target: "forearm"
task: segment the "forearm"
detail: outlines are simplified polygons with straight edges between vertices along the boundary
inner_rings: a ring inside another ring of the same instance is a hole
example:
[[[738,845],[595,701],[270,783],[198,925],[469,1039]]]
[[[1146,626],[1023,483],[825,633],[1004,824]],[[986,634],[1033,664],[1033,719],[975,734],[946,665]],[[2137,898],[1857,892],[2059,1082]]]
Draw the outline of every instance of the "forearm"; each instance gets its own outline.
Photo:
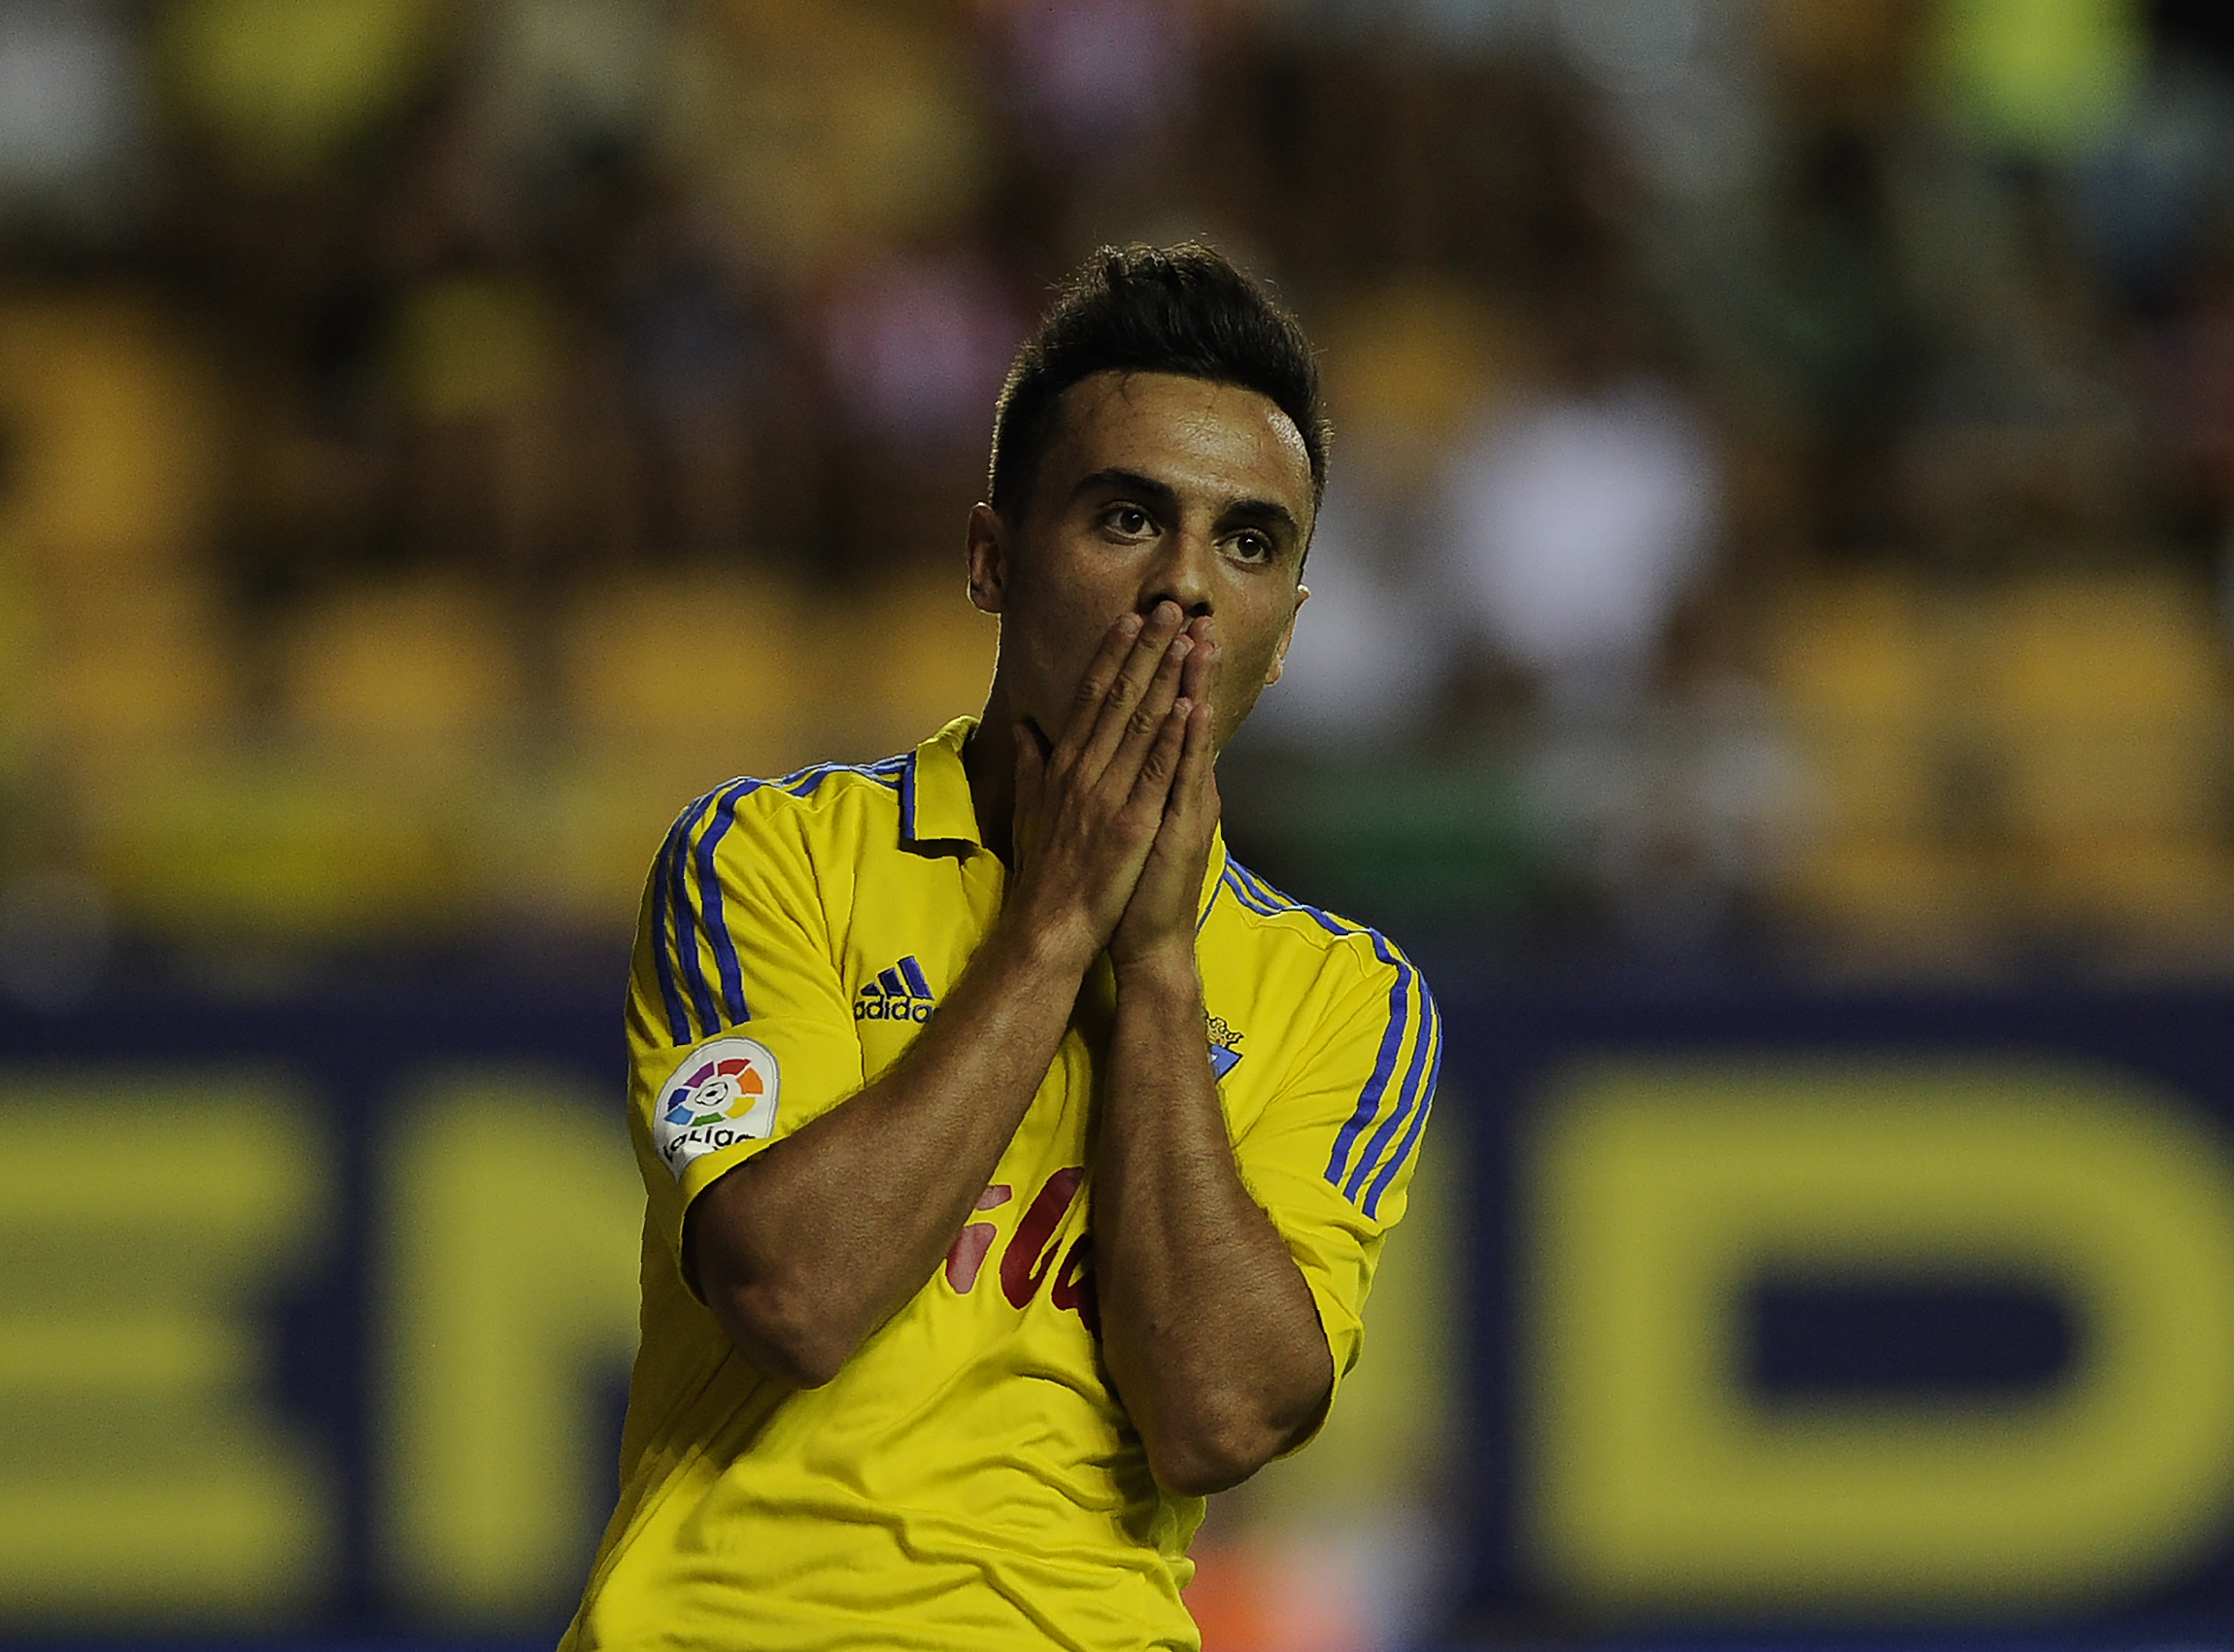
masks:
[[[1189,959],[1121,975],[1096,1171],[1096,1270],[1107,1360],[1121,1397],[1143,1436],[1157,1480],[1170,1490],[1201,1495],[1240,1481],[1292,1441],[1317,1415],[1333,1383],[1332,1363],[1310,1293],[1274,1227],[1240,1181],[1206,1055],[1200,986]]]
[[[684,1244],[702,1295],[733,1341],[760,1367],[798,1387],[828,1382],[858,1344],[919,1290],[968,1217],[1050,1066],[1069,1020],[1085,964],[1077,947],[1025,922],[999,925],[907,1053],[875,1083],[711,1184],[691,1208]]]

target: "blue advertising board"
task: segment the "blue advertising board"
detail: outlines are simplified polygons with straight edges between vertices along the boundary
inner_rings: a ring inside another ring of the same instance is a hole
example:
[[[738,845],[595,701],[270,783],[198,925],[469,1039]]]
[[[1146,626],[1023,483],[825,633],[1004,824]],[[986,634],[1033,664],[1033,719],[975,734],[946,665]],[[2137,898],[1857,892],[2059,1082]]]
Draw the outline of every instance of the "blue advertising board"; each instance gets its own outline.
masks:
[[[2212,1634],[2234,1617],[2234,993],[1879,994],[1472,990],[1443,972],[1447,1060],[1433,1149],[1460,1159],[1464,1447],[1448,1457],[1463,1639],[1876,1633],[2097,1636]],[[612,1490],[622,1389],[633,1342],[641,1194],[622,1125],[618,986],[446,981],[391,991],[245,998],[152,993],[58,1016],[0,1010],[0,1637],[13,1642],[549,1641],[563,1621]]]

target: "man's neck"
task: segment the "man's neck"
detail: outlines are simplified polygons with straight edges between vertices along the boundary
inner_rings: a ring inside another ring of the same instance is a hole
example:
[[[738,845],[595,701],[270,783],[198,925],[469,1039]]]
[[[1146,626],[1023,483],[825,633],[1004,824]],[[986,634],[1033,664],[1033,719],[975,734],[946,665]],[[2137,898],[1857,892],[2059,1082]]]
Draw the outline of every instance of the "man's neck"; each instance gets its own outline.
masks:
[[[996,681],[978,725],[964,748],[963,758],[981,841],[1013,869],[1013,831],[1016,749],[1013,716],[1003,685]]]

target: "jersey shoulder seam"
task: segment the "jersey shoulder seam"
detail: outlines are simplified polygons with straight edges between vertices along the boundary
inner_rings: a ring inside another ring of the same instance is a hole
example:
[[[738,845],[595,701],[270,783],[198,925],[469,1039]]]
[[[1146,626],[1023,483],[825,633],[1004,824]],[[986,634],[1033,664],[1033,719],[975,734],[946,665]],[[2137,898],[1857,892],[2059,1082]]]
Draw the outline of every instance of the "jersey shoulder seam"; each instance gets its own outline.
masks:
[[[1379,977],[1385,981],[1388,970],[1407,970],[1418,980],[1419,971],[1395,941],[1373,927],[1298,900],[1274,888],[1229,856],[1220,894],[1234,902],[1253,929],[1269,929],[1303,940],[1323,953],[1350,959],[1364,978]]]
[[[699,823],[720,812],[740,826],[751,818],[769,825],[786,818],[802,822],[827,816],[834,808],[864,795],[889,797],[897,822],[899,805],[899,790],[907,758],[903,756],[871,764],[817,763],[778,778],[736,776],[691,801],[682,817]]]
[[[693,807],[733,796],[739,804],[752,797],[754,809],[780,810],[788,804],[809,813],[828,806],[831,801],[861,793],[864,789],[896,798],[911,753],[864,764],[829,762],[808,765],[780,777],[736,776],[708,791],[694,802]]]

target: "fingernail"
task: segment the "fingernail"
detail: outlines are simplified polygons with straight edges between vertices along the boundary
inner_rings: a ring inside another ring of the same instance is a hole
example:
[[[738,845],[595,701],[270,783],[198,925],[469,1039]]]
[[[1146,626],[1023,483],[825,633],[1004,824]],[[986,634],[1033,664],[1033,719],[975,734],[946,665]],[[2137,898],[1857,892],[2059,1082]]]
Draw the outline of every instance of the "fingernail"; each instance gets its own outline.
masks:
[[[1194,644],[1186,635],[1182,634],[1172,640],[1168,650],[1170,657],[1176,659],[1183,658],[1192,651]]]
[[[1136,614],[1127,614],[1118,621],[1118,628],[1122,634],[1129,637],[1136,634],[1142,628],[1142,621]]]
[[[1172,708],[1173,714],[1183,719],[1191,712],[1193,703],[1187,696],[1180,696],[1174,699]]]

